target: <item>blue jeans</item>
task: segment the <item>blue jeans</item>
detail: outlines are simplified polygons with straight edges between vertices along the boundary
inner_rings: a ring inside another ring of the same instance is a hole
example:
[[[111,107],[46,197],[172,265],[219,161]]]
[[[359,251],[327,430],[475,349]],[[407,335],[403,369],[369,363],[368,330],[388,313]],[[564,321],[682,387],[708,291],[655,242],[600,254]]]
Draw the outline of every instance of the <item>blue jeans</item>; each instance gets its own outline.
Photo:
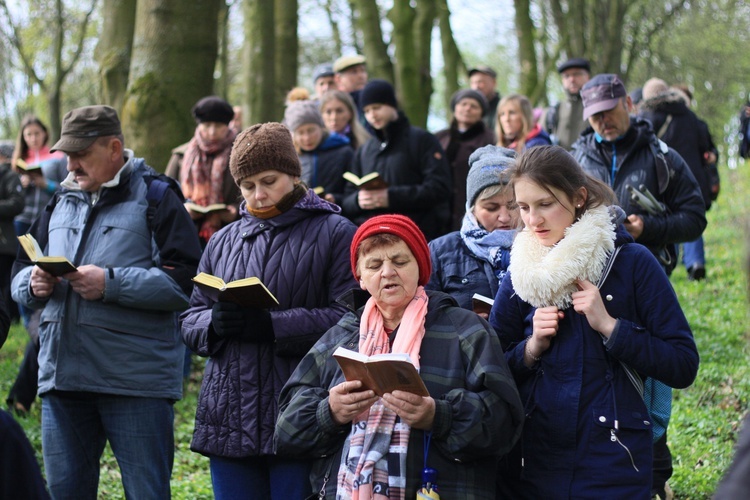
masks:
[[[683,244],[683,263],[687,269],[696,265],[705,266],[705,253],[703,236],[701,236],[696,240],[689,242]]]
[[[120,468],[126,499],[170,499],[170,479],[174,455],[174,410],[171,402],[166,399],[131,397],[108,395],[82,395],[78,393],[47,393],[42,399],[42,439],[44,463],[49,490],[53,499],[96,499],[99,479],[100,459],[108,440]]]
[[[298,460],[273,456],[253,457],[238,459],[210,456],[210,466],[215,500],[262,499],[270,499],[277,500],[288,499],[292,500],[303,499],[313,493],[309,478],[311,464],[309,460]]]

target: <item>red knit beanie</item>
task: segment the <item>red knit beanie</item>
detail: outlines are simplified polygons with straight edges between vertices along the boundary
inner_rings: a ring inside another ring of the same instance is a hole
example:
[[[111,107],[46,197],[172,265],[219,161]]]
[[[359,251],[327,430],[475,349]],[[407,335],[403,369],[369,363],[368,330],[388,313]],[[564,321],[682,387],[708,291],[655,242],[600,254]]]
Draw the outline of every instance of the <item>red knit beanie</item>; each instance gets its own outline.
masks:
[[[407,245],[416,259],[419,270],[419,285],[423,286],[428,283],[431,275],[431,262],[430,253],[425,236],[416,224],[408,217],[395,214],[377,216],[369,219],[360,226],[354,235],[350,249],[352,273],[358,278],[356,270],[357,262],[357,252],[361,243],[366,239],[377,234],[390,234],[401,238]]]

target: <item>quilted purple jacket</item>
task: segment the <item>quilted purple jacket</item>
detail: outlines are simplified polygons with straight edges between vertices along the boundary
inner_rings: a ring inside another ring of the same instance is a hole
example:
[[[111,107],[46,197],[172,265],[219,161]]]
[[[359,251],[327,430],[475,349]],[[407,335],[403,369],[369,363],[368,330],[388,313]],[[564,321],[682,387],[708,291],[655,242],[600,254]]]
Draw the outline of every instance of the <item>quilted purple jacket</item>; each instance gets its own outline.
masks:
[[[244,203],[240,206],[241,219],[225,227],[211,238],[204,253],[198,270],[221,277],[225,282],[252,276],[259,277],[280,302],[271,312],[276,341],[272,343],[250,343],[232,339],[220,339],[210,327],[213,301],[196,287],[190,301],[190,308],[181,315],[183,340],[197,354],[208,357],[199,399],[191,449],[202,454],[236,458],[273,454],[273,437],[278,408],[279,393],[301,359],[318,339],[344,315],[346,308],[335,302],[336,298],[357,285],[352,275],[349,260],[349,248],[356,226],[339,214],[340,208],[323,200],[310,190],[292,209],[271,219],[260,219],[248,214]]]

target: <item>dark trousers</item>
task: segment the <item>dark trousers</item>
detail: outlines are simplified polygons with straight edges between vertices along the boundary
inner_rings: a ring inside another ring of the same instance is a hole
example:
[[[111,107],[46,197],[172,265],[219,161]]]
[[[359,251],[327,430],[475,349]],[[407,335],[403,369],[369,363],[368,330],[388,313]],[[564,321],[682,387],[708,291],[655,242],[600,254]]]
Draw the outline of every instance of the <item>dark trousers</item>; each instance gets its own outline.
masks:
[[[668,479],[672,476],[673,470],[671,453],[667,445],[667,431],[663,436],[653,444],[653,464],[652,468],[653,472],[652,494],[660,494],[661,498],[664,498],[664,486]]]
[[[35,310],[31,315],[28,326],[29,334],[31,338],[27,344],[25,351],[23,360],[19,368],[19,372],[17,376],[6,400],[9,407],[12,409],[15,403],[20,403],[28,411],[36,398],[38,386],[38,369],[39,339],[38,332],[41,310]]]

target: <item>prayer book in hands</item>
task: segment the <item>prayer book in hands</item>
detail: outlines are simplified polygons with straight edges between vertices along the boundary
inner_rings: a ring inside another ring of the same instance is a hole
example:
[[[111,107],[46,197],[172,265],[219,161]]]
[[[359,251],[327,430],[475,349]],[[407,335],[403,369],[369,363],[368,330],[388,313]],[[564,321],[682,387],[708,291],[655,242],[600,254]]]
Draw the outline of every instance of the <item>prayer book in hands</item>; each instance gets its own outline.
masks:
[[[387,182],[382,178],[378,172],[372,172],[364,176],[360,177],[350,172],[345,172],[343,175],[344,179],[352,183],[360,189],[371,190],[384,189],[388,187]]]
[[[211,204],[207,206],[202,206],[192,202],[186,202],[185,205],[189,210],[203,214],[207,214],[211,212],[221,211],[227,209],[227,205],[223,203],[219,203]]]
[[[213,300],[219,302],[232,302],[248,308],[257,308],[264,309],[280,305],[275,297],[266,287],[258,277],[250,277],[225,283],[221,278],[202,272],[195,276],[192,280],[201,290]]]
[[[55,276],[60,276],[78,270],[67,258],[54,256],[45,256],[36,239],[30,234],[26,234],[18,237],[19,242],[31,261],[40,268],[46,272]]]
[[[472,297],[472,307],[474,312],[478,314],[484,313],[489,315],[489,314],[494,303],[494,300],[481,294],[475,293]]]
[[[429,396],[429,393],[408,354],[402,353],[390,353],[367,356],[340,346],[332,354],[340,366],[347,381],[360,380],[363,385],[363,390],[373,390],[380,398],[386,393],[390,393],[396,390],[408,392],[421,396]]]
[[[29,164],[19,157],[16,161],[16,166],[22,170],[26,172],[32,172],[41,171],[42,166],[38,163],[34,164]]]

